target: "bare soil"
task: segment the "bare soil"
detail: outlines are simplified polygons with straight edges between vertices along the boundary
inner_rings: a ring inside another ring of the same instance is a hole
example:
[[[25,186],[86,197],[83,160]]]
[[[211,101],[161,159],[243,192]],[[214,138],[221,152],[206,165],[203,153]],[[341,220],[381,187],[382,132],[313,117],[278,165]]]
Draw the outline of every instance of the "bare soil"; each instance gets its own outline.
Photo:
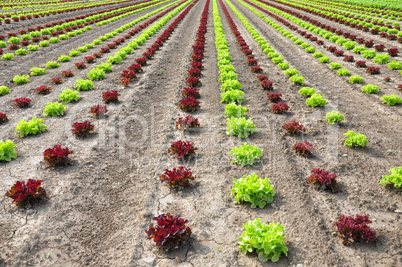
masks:
[[[201,109],[192,114],[200,120],[201,128],[185,133],[175,130],[175,123],[179,116],[187,116],[177,106],[191,60],[192,49],[205,1],[201,0],[191,10],[153,59],[143,68],[144,72],[126,88],[121,85],[119,75],[155,41],[169,23],[119,65],[113,65],[113,71],[105,80],[96,82],[94,91],[81,92],[82,99],[76,103],[68,103],[64,117],[44,118],[49,130],[42,134],[21,138],[13,132],[19,121],[41,116],[47,102],[54,102],[64,87],[72,88],[76,78],[85,78],[92,65],[83,70],[76,70],[73,63],[83,61],[83,57],[99,51],[100,45],[41,77],[32,77],[28,84],[19,86],[5,82],[13,92],[0,98],[0,112],[6,112],[10,121],[0,126],[0,140],[12,139],[17,146],[18,158],[8,163],[0,163],[0,194],[4,194],[18,180],[41,179],[49,197],[24,209],[16,208],[7,197],[1,198],[0,227],[0,266],[272,266],[397,266],[402,264],[400,231],[402,227],[400,215],[402,194],[400,190],[379,184],[380,179],[391,168],[400,166],[402,135],[401,106],[388,107],[380,103],[380,96],[366,95],[360,91],[361,85],[352,85],[325,65],[321,64],[236,1],[231,1],[271,45],[306,78],[306,86],[316,88],[330,103],[324,108],[313,109],[306,106],[305,99],[298,94],[299,87],[292,84],[261,50],[234,14],[230,13],[264,71],[291,109],[287,115],[272,115],[269,103],[255,76],[251,73],[231,31],[221,7],[220,12],[234,66],[244,89],[248,114],[259,129],[245,141],[264,149],[264,155],[259,163],[251,167],[232,165],[229,150],[243,141],[226,135],[224,104],[220,102],[220,87],[213,27],[212,2],[209,11],[201,92]],[[285,228],[288,257],[282,256],[277,263],[260,263],[254,254],[245,255],[239,251],[237,241],[243,230],[242,224],[259,217],[266,223],[281,223]],[[43,50],[1,67],[0,79],[9,82],[15,74],[27,74],[32,66],[41,66],[74,48],[91,42],[96,38],[151,11],[147,10],[88,32],[79,40],[72,38],[50,50]],[[160,252],[145,234],[155,215],[169,212],[187,218],[193,233],[191,240],[178,249],[167,253]],[[230,193],[234,178],[253,173],[270,178],[276,192],[274,202],[262,209],[251,209],[249,204],[237,205]],[[352,215],[367,214],[374,222],[370,225],[378,234],[377,242],[367,244],[361,242],[347,247],[334,234],[334,223],[340,214]],[[182,165],[190,167],[197,178],[188,189],[172,191],[158,179],[166,168],[173,168]],[[318,191],[306,182],[313,168],[327,169],[337,174],[341,192]],[[67,146],[74,151],[71,166],[53,168],[44,166],[42,151],[57,144]],[[181,163],[167,153],[171,141],[192,140],[198,149],[196,157]],[[87,112],[92,105],[101,104],[101,91],[119,90],[120,103],[108,105],[108,115],[98,120]],[[73,70],[75,77],[66,79],[62,85],[54,86],[51,94],[44,96],[34,94],[33,89],[60,75],[62,70]],[[78,139],[71,135],[71,123],[86,120],[95,123],[95,134],[88,138]],[[350,149],[345,146],[343,133],[350,130],[366,135],[369,143],[365,149]],[[317,151],[315,158],[307,159],[292,152],[293,144],[307,140],[313,144]],[[302,136],[285,135],[282,125],[293,120],[301,121],[308,131]],[[330,126],[322,117],[333,109],[339,110],[347,119],[340,125]],[[32,103],[28,109],[13,108],[12,99],[22,96],[31,97]],[[371,76],[353,69],[369,83],[381,84],[382,76]],[[398,93],[395,87],[384,84],[380,91],[389,94]],[[96,63],[106,62],[108,54]],[[321,49],[323,53],[333,60],[332,55]],[[123,37],[124,32],[114,38]]]

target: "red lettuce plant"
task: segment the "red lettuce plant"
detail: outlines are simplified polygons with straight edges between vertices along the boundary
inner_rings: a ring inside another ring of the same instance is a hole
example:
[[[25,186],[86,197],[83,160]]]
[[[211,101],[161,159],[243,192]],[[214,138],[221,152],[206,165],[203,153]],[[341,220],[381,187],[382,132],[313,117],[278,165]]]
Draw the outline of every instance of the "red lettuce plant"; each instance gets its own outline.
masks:
[[[148,60],[149,60],[155,55],[151,52],[144,52],[142,55]]]
[[[102,53],[95,53],[94,52],[93,57],[97,58],[101,58],[102,57]]]
[[[340,50],[336,50],[333,52],[335,56],[339,57],[343,56],[344,52],[345,51]]]
[[[35,92],[40,94],[45,95],[49,93],[52,88],[53,87],[47,87],[44,85],[40,86],[35,89]]]
[[[377,29],[372,29],[371,32],[373,35],[378,35],[379,34],[379,30]]]
[[[63,82],[61,77],[55,77],[57,78],[52,78],[52,79],[51,83],[54,84],[61,84]]]
[[[108,47],[104,47],[100,49],[100,53],[109,53],[110,52],[110,48]]]
[[[388,34],[384,32],[381,32],[380,35],[382,38],[387,38],[388,36]]]
[[[41,186],[42,180],[27,179],[29,180],[25,183],[24,181],[18,181],[12,186],[10,190],[6,192],[6,196],[7,196],[13,199],[13,203],[15,203],[18,207],[22,207],[29,203],[33,200],[35,199],[39,199],[46,196],[46,191]]]
[[[260,75],[262,74],[258,75],[257,74],[257,78],[259,81],[268,80],[268,77],[265,75]]]
[[[140,66],[144,66],[146,64],[147,60],[145,57],[140,58],[136,59],[135,60],[136,63],[142,65]]]
[[[401,37],[396,40],[400,43],[402,43],[402,37]]]
[[[336,50],[336,46],[330,46],[327,48],[327,52],[328,51],[332,53],[334,53]]]
[[[398,55],[399,51],[397,48],[390,48],[392,49],[388,49],[387,51],[390,56],[395,57]]]
[[[344,215],[340,215],[337,222],[336,221],[334,225],[339,235],[339,237],[343,239],[343,244],[346,245],[350,244],[360,239],[368,243],[376,239],[376,235],[375,231],[370,228],[368,224],[373,223],[370,221],[368,216],[362,216],[357,214],[355,219],[351,216],[348,217]]]
[[[31,101],[31,99],[22,97],[21,98],[17,98],[13,100],[15,106],[20,107],[20,108],[29,106],[29,105]]]
[[[396,40],[398,37],[396,35],[390,34],[392,35],[388,35],[387,38],[389,40]]]
[[[188,70],[187,73],[188,76],[193,77],[193,76],[196,77],[201,77],[202,75],[201,70],[196,68],[192,68]]]
[[[324,43],[324,41],[322,40],[317,40],[316,44],[317,43],[319,45],[323,45]]]
[[[201,71],[204,67],[201,62],[198,62],[194,61],[191,63],[191,67],[201,69]]]
[[[76,62],[78,63],[74,63],[75,67],[78,69],[82,69],[86,68],[85,62]]]
[[[95,105],[91,107],[89,112],[87,113],[91,113],[95,114],[96,118],[99,118],[99,115],[104,115],[107,111],[107,106],[97,105]]]
[[[148,239],[152,239],[161,250],[167,251],[172,249],[177,248],[186,240],[190,237],[191,233],[191,229],[186,226],[187,220],[182,219],[179,215],[173,216],[169,213],[165,214],[162,214],[157,217],[154,217],[153,220],[157,221],[157,226],[151,225],[150,227],[146,232]]]
[[[117,102],[118,100],[118,96],[120,96],[116,90],[113,90],[109,91],[102,93],[102,97],[104,102],[107,104],[111,102]]]
[[[289,107],[286,103],[280,102],[276,104],[273,104],[271,105],[272,113],[277,114],[284,114],[289,108]]]
[[[385,82],[390,82],[391,80],[391,78],[389,77],[387,77],[385,78],[384,79]]]
[[[189,184],[189,180],[194,180],[195,178],[193,176],[190,168],[186,169],[188,168],[181,166],[180,167],[170,170],[166,169],[164,174],[160,176],[161,180],[161,182],[166,183],[171,187],[174,188],[187,187]]]
[[[0,111],[0,124],[1,124],[7,121],[8,119],[6,114],[5,113],[1,113]]]
[[[189,97],[200,98],[199,89],[197,88],[191,87],[187,87],[183,89],[182,96],[185,97]]]
[[[313,156],[313,152],[316,150],[313,147],[313,145],[307,141],[299,143],[297,143],[293,146],[293,150],[294,150],[302,155],[306,157],[310,157]]]
[[[178,160],[182,160],[181,159],[189,156],[195,154],[195,150],[197,150],[197,149],[191,141],[185,141],[179,140],[171,143],[171,147],[168,149],[168,153],[175,156]]]
[[[247,64],[250,66],[254,66],[258,64],[258,63],[257,59],[253,58],[247,60]]]
[[[333,192],[337,192],[338,190],[336,178],[338,176],[335,174],[330,174],[330,172],[329,171],[325,171],[319,168],[311,170],[312,175],[308,178],[308,183],[310,184],[314,184],[318,185],[318,189],[320,189],[323,185],[327,188],[332,190]]]
[[[350,35],[348,38],[353,41],[356,40],[357,36],[355,35]]]
[[[357,61],[356,63],[356,67],[365,68],[366,66],[366,62],[364,61]]]
[[[109,47],[107,48],[114,49],[117,47],[116,43],[110,43],[106,45]]]
[[[19,48],[20,47],[16,44],[12,44],[9,46],[9,50],[18,50]]]
[[[272,92],[267,93],[267,95],[268,99],[272,102],[276,102],[275,103],[281,100],[282,94],[278,92]]]
[[[72,71],[63,71],[62,74],[63,77],[73,77],[74,75]]]
[[[265,90],[273,90],[273,85],[271,81],[267,80],[262,80],[261,83],[262,88]]]
[[[192,60],[197,62],[201,62],[203,60],[203,56],[201,55],[194,55],[193,53],[192,58]]]
[[[385,46],[381,44],[379,45],[375,45],[374,47],[377,52],[383,52],[385,48]]]
[[[21,45],[23,46],[27,46],[31,43],[28,41],[21,41]]]
[[[293,122],[289,123],[283,125],[283,129],[284,128],[287,130],[286,133],[298,134],[300,132],[305,132],[305,129],[303,125],[298,122],[297,122],[294,120]]]
[[[124,77],[123,76],[120,80],[120,81],[122,84],[122,85],[126,87],[129,86],[130,80],[130,78]]]
[[[135,79],[136,77],[136,73],[132,71],[128,70],[123,70],[123,71],[120,76],[123,77],[129,78],[131,79]]]
[[[354,57],[352,56],[345,56],[343,60],[347,62],[353,62],[354,61]]]
[[[189,96],[191,97],[186,97],[180,100],[179,105],[178,107],[183,110],[188,112],[192,112],[198,110],[196,109],[200,108],[200,102],[194,97],[193,97]]]
[[[128,66],[128,70],[129,70],[136,73],[143,72],[143,71],[140,64],[132,64],[129,68]]]
[[[185,82],[188,86],[193,87],[198,85],[202,83],[201,82],[199,78],[200,77],[187,77]]]
[[[357,38],[356,40],[358,44],[361,44],[365,43],[365,42],[364,38]]]
[[[93,56],[86,56],[85,58],[84,56],[85,62],[90,63],[92,63],[96,61],[96,58]]]
[[[178,121],[176,123],[176,129],[180,129],[178,130],[183,131],[190,129],[188,128],[193,128],[200,127],[200,125],[198,119],[192,116],[188,116],[186,117],[179,117]]]
[[[371,75],[378,74],[380,73],[380,68],[378,67],[368,67],[366,71],[367,73]]]
[[[374,46],[374,41],[372,40],[368,41],[365,41],[365,47],[370,48]]]
[[[94,131],[94,125],[90,122],[86,121],[84,122],[76,122],[72,124],[72,133],[75,135],[80,137],[89,135],[90,133]]]
[[[251,68],[250,68],[252,73],[261,73],[263,71],[259,65],[255,65],[257,66],[251,66]]]
[[[44,151],[43,156],[44,154],[44,159],[47,164],[48,165],[52,166],[57,165],[65,165],[71,160],[67,157],[71,154],[73,154],[73,150],[72,152],[68,147],[64,148],[61,147],[61,145],[56,145],[52,148],[49,148]]]

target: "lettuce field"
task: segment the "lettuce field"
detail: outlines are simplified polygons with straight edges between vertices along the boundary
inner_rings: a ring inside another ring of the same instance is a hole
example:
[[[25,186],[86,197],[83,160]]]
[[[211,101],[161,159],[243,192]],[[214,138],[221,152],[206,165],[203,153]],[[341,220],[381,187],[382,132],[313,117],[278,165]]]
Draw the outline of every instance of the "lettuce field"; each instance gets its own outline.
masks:
[[[78,0],[11,0],[0,3],[0,185],[1,202],[0,221],[0,266],[368,266],[402,266],[402,190],[402,2],[393,0],[113,0],[82,1]]]

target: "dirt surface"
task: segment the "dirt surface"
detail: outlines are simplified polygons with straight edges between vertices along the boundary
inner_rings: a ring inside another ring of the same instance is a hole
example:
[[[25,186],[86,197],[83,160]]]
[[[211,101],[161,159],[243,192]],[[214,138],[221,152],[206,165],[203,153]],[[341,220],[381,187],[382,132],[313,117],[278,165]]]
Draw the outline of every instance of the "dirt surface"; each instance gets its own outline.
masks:
[[[85,78],[90,69],[76,70],[72,63],[83,61],[83,57],[98,51],[100,46],[87,52],[40,77],[32,77],[28,84],[19,86],[7,84],[13,92],[0,98],[0,112],[6,112],[10,121],[0,126],[0,140],[12,139],[17,146],[18,158],[8,163],[0,163],[0,194],[4,194],[17,180],[42,179],[49,198],[20,210],[5,196],[1,201],[0,224],[0,266],[275,266],[397,266],[402,264],[400,229],[401,190],[379,185],[380,178],[391,168],[400,166],[401,153],[399,147],[402,142],[401,106],[389,107],[381,104],[379,95],[367,95],[360,92],[361,85],[350,85],[347,78],[340,77],[326,65],[321,64],[236,1],[231,1],[270,44],[306,78],[306,85],[316,88],[330,103],[324,108],[311,109],[305,105],[305,99],[298,94],[299,87],[292,84],[261,50],[229,8],[231,15],[264,71],[291,109],[287,115],[272,115],[266,95],[255,76],[251,73],[231,31],[221,7],[220,12],[234,66],[244,90],[248,114],[259,129],[245,141],[264,149],[264,155],[259,163],[251,167],[232,165],[229,150],[242,141],[226,135],[226,119],[220,97],[211,3],[209,11],[201,95],[201,109],[193,114],[201,122],[201,128],[184,134],[175,129],[175,122],[179,116],[187,116],[177,106],[191,60],[192,49],[205,1],[201,0],[190,11],[134,82],[124,89],[119,81],[121,72],[135,62],[170,24],[174,18],[120,65],[113,65],[113,71],[105,80],[95,82],[95,90],[81,93],[82,99],[74,104],[68,103],[64,117],[44,118],[50,131],[21,139],[13,132],[19,121],[41,116],[46,102],[55,100],[64,87],[72,88],[76,78]],[[260,263],[254,254],[245,255],[239,251],[237,241],[243,230],[242,224],[259,217],[266,223],[281,223],[285,228],[285,241],[289,249],[288,257],[282,256],[277,263]],[[151,11],[147,10],[87,32],[80,40],[72,38],[51,50],[43,50],[0,68],[0,79],[10,81],[15,74],[28,73],[29,67],[42,65],[94,39]],[[146,239],[145,231],[153,221],[152,217],[168,212],[181,215],[188,220],[193,233],[191,240],[179,249],[166,253],[159,252],[152,241]],[[230,193],[234,178],[253,173],[270,178],[276,192],[273,203],[262,209],[251,209],[249,204],[237,205]],[[369,215],[379,238],[370,244],[360,243],[345,247],[334,234],[334,223],[340,214],[353,215],[360,214]],[[197,179],[187,189],[175,191],[160,183],[159,176],[166,170],[180,165],[190,167]],[[341,192],[318,191],[305,182],[313,168],[323,168],[337,174]],[[42,151],[57,144],[67,146],[74,151],[72,165],[65,167],[50,168],[45,166]],[[170,143],[180,139],[193,141],[198,150],[196,158],[180,163],[166,153]],[[92,105],[101,104],[101,92],[114,89],[121,94],[119,104],[109,104],[107,116],[97,120],[87,111]],[[75,77],[66,79],[63,84],[54,86],[51,94],[44,96],[34,94],[33,89],[42,84],[48,85],[52,77],[59,76],[62,70],[73,70]],[[86,139],[77,139],[71,135],[71,123],[86,120],[95,122],[95,134]],[[349,130],[365,134],[369,143],[365,149],[350,149],[345,146],[343,133]],[[382,84],[383,75],[372,77],[351,66],[351,71],[362,76],[366,82],[381,85],[381,93],[398,94],[395,84]],[[307,159],[291,152],[293,144],[306,140],[313,143],[317,151],[315,158]],[[283,123],[299,120],[308,129],[304,136],[284,135]],[[341,126],[330,126],[322,117],[333,109],[339,110],[347,118]],[[31,97],[32,103],[28,109],[13,108],[12,99],[22,96]],[[331,54],[321,49],[324,54],[335,60]],[[96,63],[106,62],[107,55]],[[128,30],[114,37],[121,38]]]

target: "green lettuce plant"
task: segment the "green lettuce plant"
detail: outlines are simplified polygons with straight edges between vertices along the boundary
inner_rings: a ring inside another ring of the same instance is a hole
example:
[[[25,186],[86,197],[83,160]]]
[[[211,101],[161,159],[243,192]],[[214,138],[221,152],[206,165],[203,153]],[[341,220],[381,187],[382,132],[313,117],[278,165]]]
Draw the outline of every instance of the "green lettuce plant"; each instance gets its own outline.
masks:
[[[396,62],[398,61],[394,60],[388,64],[388,67],[389,69],[398,70],[402,69],[402,61]]]
[[[50,43],[47,41],[41,41],[39,44],[40,47],[46,47],[50,46]]]
[[[339,112],[334,110],[331,112],[327,113],[325,117],[324,117],[328,122],[328,123],[332,125],[336,122],[341,122],[345,119],[344,116]]]
[[[44,120],[42,119],[38,119],[35,117],[34,117],[29,121],[27,121],[21,120],[17,126],[15,130],[16,134],[19,130],[19,135],[20,137],[24,137],[31,134],[35,134],[40,133],[48,129],[48,128],[44,123],[43,125]]]
[[[284,239],[284,228],[281,224],[277,224],[271,223],[268,225],[262,222],[261,223],[261,218],[258,218],[253,221],[248,221],[243,226],[245,230],[242,234],[238,241],[239,245],[239,249],[246,254],[255,251],[257,254],[259,260],[263,262],[270,260],[273,262],[277,262],[279,259],[282,252],[286,257],[288,249],[286,246]]]
[[[364,81],[365,80],[361,77],[357,75],[352,75],[349,80],[349,83],[363,83]]]
[[[227,123],[227,129],[226,133],[230,136],[237,136],[240,138],[246,138],[250,135],[254,133],[254,131],[258,128],[252,123],[252,118],[247,119],[243,117],[238,118],[234,117],[233,117],[226,119]]]
[[[221,102],[224,103],[242,103],[246,100],[242,97],[244,94],[244,92],[239,90],[232,90],[230,91],[221,93]]]
[[[328,63],[330,60],[330,58],[326,56],[324,56],[320,58],[320,63]]]
[[[10,140],[5,141],[7,142],[3,142],[3,140],[0,140],[0,161],[5,161],[9,162],[13,159],[15,159],[17,158],[17,154],[14,148],[17,146]]]
[[[341,68],[341,64],[336,62],[332,62],[328,65],[330,65],[330,69],[340,69]]]
[[[90,90],[95,88],[93,82],[91,80],[77,79],[75,85],[74,83],[74,88],[79,91],[85,91]]]
[[[10,93],[10,89],[8,87],[4,86],[0,86],[0,95],[2,96],[8,93]]]
[[[18,55],[25,55],[29,53],[28,50],[24,49],[19,49],[15,51],[15,54]]]
[[[289,79],[289,81],[294,81],[292,82],[296,85],[303,85],[304,83],[304,77],[302,76],[300,76],[296,74],[296,75],[291,76]]]
[[[225,106],[225,110],[224,115],[228,116],[229,117],[236,117],[236,118],[240,117],[244,117],[247,110],[247,107],[244,107],[235,103],[230,103]]]
[[[242,84],[237,80],[233,80],[231,79],[224,81],[221,85],[221,90],[224,92],[226,92],[234,90],[240,90],[242,88]],[[237,74],[236,75],[237,77]]]
[[[4,60],[12,60],[14,58],[14,54],[12,53],[5,53],[7,54],[3,54],[1,58]]]
[[[397,104],[401,104],[402,102],[402,98],[396,95],[384,95],[381,99],[381,100],[383,103],[388,105],[389,106],[393,106]]]
[[[31,73],[29,74],[32,76],[39,76],[45,74],[46,74],[46,69],[44,68],[40,68],[34,67],[30,69]]]
[[[46,67],[47,69],[52,68],[57,68],[61,66],[56,62],[58,61],[48,61],[46,65]]]
[[[79,101],[80,99],[80,93],[77,91],[67,88],[65,88],[62,92],[58,97],[58,98],[66,103]]]
[[[299,90],[299,94],[301,95],[310,97],[311,96],[316,92],[316,89],[307,87],[303,87]]]
[[[323,57],[323,53],[321,52],[315,52],[313,55],[314,58],[319,58]]]
[[[87,74],[87,76],[91,81],[96,80],[94,81],[102,80],[106,78],[105,73],[102,69],[94,68]]]
[[[348,131],[347,133],[343,134],[344,136],[348,137],[345,141],[345,145],[351,148],[354,147],[358,146],[363,147],[368,143],[365,135],[359,134],[361,133],[356,133],[352,131]]]
[[[231,194],[235,196],[235,200],[240,204],[243,202],[251,202],[251,208],[257,208],[255,207],[264,208],[268,204],[273,202],[273,198],[275,195],[275,191],[268,178],[262,179],[258,177],[254,172],[253,174],[249,175],[244,175],[243,178],[234,179],[234,184],[231,190]]]
[[[390,56],[386,54],[377,54],[374,59],[373,61],[376,63],[381,64],[387,64],[389,62]]]
[[[15,84],[19,85],[21,84],[25,84],[29,82],[29,75],[20,75],[22,76],[17,75],[15,76],[14,76],[13,80]]]
[[[109,73],[113,71],[111,67],[112,64],[110,63],[104,63],[97,65],[97,67],[95,68],[102,70],[106,73]]]
[[[38,45],[28,45],[27,48],[29,51],[37,51],[39,47]]]
[[[292,68],[293,69],[287,69],[284,74],[286,75],[293,76],[298,74],[299,73],[296,69]]]
[[[369,84],[362,87],[362,92],[365,92],[366,94],[379,93],[379,86],[378,86],[371,84]]]
[[[342,68],[338,70],[337,73],[338,76],[349,76],[350,74],[350,73],[346,68]]]
[[[320,94],[314,93],[311,97],[306,100],[306,105],[311,107],[324,106],[328,103],[326,101]]]
[[[43,114],[45,116],[59,116],[64,115],[64,110],[66,107],[66,106],[58,102],[53,102],[55,103],[50,102],[49,101],[45,107]]]
[[[257,147],[258,146],[253,146],[246,143],[242,143],[244,144],[238,147],[233,147],[229,153],[233,156],[233,158],[232,163],[239,164],[243,166],[248,165],[252,165],[257,162],[261,156],[262,158],[263,150]]]
[[[69,56],[74,57],[78,56],[82,53],[79,51],[77,51],[73,49],[71,51],[70,49]]]
[[[71,57],[66,55],[61,55],[58,59],[57,61],[62,62],[66,62],[71,60]]]
[[[373,50],[366,50],[362,52],[362,57],[367,58],[365,59],[370,59],[374,58],[377,54],[377,52]]]
[[[381,185],[389,183],[392,183],[394,187],[401,188],[402,186],[402,167],[399,167],[395,168],[391,168],[389,171],[390,175],[384,175],[381,180],[380,183]]]
[[[287,62],[282,62],[284,63],[279,63],[278,66],[280,69],[285,70],[289,69],[289,63]]]

